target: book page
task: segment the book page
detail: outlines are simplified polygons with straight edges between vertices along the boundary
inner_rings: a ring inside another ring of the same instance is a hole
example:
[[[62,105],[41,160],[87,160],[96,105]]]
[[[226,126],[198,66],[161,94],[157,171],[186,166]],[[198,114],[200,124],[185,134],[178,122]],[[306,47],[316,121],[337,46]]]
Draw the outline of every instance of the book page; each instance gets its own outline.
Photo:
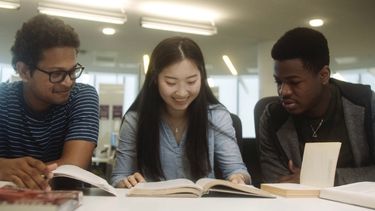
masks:
[[[53,171],[54,177],[66,177],[71,178],[85,182],[101,189],[110,193],[114,195],[117,195],[116,190],[104,179],[92,173],[77,166],[73,165],[62,165]]]
[[[139,183],[135,186],[138,188],[147,189],[168,189],[182,187],[191,187],[200,189],[193,183],[193,182],[187,179],[173,179],[175,180],[170,180],[158,182],[151,182]]]
[[[17,187],[15,183],[8,181],[0,181],[0,188],[5,187]]]
[[[137,196],[170,197],[200,197],[202,193],[202,188],[198,186],[191,181],[187,179],[175,179],[173,180],[162,181],[156,182],[149,182],[139,183],[134,187],[129,190],[127,196]]]
[[[201,187],[205,190],[206,190],[212,186],[216,184],[221,183],[216,180],[218,179],[208,178],[202,178],[198,180],[197,179],[196,184]]]
[[[340,142],[317,142],[313,143],[306,143],[303,156],[303,159],[300,176],[300,184],[323,188],[328,187],[332,187],[334,184],[334,180],[336,169],[337,162],[341,144]]]
[[[225,186],[233,189],[237,189],[239,190],[241,189],[241,185],[230,182],[230,181],[218,179],[208,178],[201,178],[195,183],[199,186],[203,188],[202,189],[206,192],[213,187],[216,186],[220,185],[221,186]]]
[[[358,182],[355,183],[339,186],[327,188],[321,190],[320,197],[323,198],[332,200],[351,204],[358,205],[375,209],[375,182]]]
[[[210,191],[228,193],[240,195],[254,196],[257,197],[268,197],[272,198],[274,197],[270,194],[253,186],[249,185],[241,184],[236,184],[226,180],[217,179],[209,178],[201,178],[203,179],[199,179],[196,183],[197,185],[203,187],[204,194],[205,193],[209,193]]]

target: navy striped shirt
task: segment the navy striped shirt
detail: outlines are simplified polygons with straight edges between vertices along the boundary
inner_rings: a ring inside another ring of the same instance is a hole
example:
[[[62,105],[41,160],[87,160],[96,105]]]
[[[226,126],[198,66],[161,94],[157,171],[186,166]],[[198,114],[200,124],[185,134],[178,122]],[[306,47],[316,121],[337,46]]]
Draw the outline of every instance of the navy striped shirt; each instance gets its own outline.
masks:
[[[99,124],[99,114],[98,95],[95,89],[89,85],[77,83],[71,91],[69,99],[65,104],[52,106],[48,111],[41,114],[32,112],[28,109],[23,97],[23,83],[19,81],[11,83],[0,83],[0,157],[5,158],[15,158],[19,157],[30,156],[45,162],[56,160],[60,158],[62,154],[64,143],[70,140],[82,140],[97,143]]]

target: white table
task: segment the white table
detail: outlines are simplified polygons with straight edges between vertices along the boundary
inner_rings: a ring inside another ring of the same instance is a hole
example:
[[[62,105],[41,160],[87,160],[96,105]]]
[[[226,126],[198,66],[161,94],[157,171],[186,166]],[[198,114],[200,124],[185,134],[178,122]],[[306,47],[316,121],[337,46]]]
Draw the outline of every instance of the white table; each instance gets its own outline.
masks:
[[[275,199],[253,198],[158,198],[136,197],[126,197],[127,189],[115,189],[119,192],[117,197],[107,196],[84,196],[83,203],[77,210],[78,211],[145,211],[243,211],[248,211],[252,210],[261,211],[324,211],[361,211],[372,210],[360,207],[317,198],[287,198],[279,197]]]

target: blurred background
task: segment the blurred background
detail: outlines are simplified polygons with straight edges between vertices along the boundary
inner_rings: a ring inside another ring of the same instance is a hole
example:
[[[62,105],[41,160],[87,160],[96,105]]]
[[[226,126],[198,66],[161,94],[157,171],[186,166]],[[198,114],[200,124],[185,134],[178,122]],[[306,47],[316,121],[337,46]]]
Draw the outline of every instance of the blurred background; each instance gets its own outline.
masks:
[[[64,21],[74,27],[80,36],[81,46],[78,61],[86,67],[84,75],[77,81],[93,85],[99,91],[101,111],[100,134],[98,148],[99,154],[97,162],[112,156],[112,149],[116,146],[118,132],[122,116],[136,96],[143,81],[148,58],[156,44],[165,38],[177,35],[190,37],[200,45],[205,57],[210,85],[221,102],[232,112],[241,118],[244,138],[254,138],[253,108],[258,99],[265,96],[277,95],[273,78],[273,62],[270,56],[270,50],[275,41],[286,31],[298,26],[313,27],[325,34],[329,42],[332,76],[355,83],[370,84],[375,90],[375,0],[169,0],[161,1],[139,0],[76,0],[7,0],[0,3],[0,28],[0,82],[19,80],[10,64],[11,60],[10,49],[14,41],[14,35],[24,22],[38,13],[44,13],[61,16]]]

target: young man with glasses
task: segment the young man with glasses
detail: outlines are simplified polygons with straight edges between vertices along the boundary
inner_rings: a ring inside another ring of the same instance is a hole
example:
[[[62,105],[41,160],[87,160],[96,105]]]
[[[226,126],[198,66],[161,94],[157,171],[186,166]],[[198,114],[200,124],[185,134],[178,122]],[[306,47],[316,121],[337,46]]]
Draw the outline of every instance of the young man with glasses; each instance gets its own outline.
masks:
[[[17,31],[14,44],[11,49],[13,57],[12,64],[22,81],[0,84],[0,180],[11,181],[22,187],[37,189],[49,189],[48,180],[51,176],[51,172],[57,165],[72,164],[84,168],[89,167],[98,136],[99,115],[98,110],[98,96],[96,90],[91,86],[74,82],[81,75],[84,67],[76,61],[80,42],[77,34],[74,29],[60,20],[43,15],[37,15],[24,24],[21,29]]]

